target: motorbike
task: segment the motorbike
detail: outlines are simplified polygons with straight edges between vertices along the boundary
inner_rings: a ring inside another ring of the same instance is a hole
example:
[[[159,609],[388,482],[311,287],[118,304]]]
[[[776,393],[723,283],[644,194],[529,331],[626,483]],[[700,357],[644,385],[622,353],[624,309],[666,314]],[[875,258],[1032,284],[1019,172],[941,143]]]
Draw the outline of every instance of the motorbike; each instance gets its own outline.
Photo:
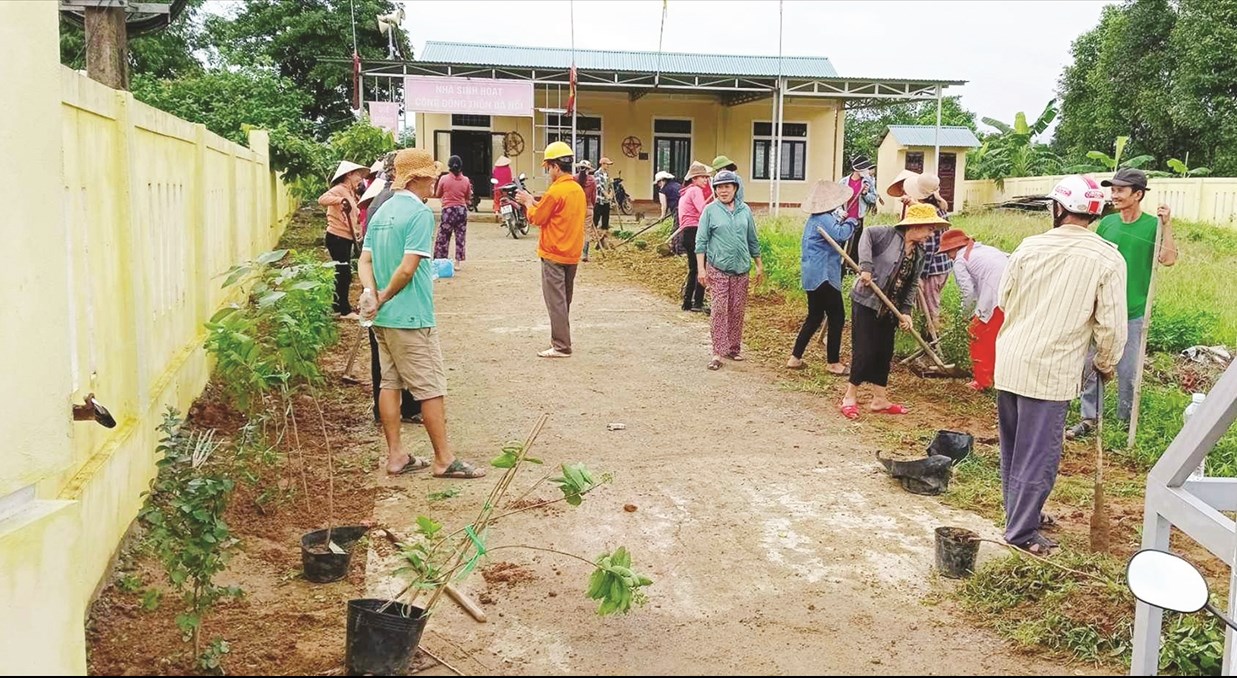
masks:
[[[501,197],[497,198],[502,222],[507,228],[512,238],[517,239],[522,235],[527,235],[530,230],[525,207],[515,199],[516,192],[524,189],[525,174],[521,173],[516,181],[499,187],[497,179],[491,178],[491,183],[497,191],[501,191]]]
[[[612,181],[614,198],[616,205],[622,214],[632,214],[632,202],[629,195],[623,185],[623,180],[620,175],[615,177]]]

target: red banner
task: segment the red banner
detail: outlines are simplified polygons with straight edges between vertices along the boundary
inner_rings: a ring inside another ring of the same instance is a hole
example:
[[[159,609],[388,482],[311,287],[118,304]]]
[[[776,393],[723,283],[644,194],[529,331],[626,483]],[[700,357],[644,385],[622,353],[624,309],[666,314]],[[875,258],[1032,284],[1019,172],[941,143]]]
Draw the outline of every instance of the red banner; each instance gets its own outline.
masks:
[[[566,110],[566,114],[570,115],[574,113],[576,105],[577,87],[577,74],[576,67],[573,65],[570,70],[570,76],[569,80],[570,84],[569,89],[569,96]]]

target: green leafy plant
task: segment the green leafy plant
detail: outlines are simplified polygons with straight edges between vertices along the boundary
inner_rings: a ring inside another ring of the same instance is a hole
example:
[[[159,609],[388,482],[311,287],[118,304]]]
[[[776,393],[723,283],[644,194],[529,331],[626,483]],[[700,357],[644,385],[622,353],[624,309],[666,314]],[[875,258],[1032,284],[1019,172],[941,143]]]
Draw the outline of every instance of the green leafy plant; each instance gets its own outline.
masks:
[[[213,604],[222,599],[241,595],[240,588],[216,586],[213,578],[224,570],[236,543],[223,517],[235,485],[212,461],[212,455],[219,447],[212,431],[205,433],[186,431],[179,413],[169,408],[159,429],[165,435],[156,450],[162,455],[157,464],[158,472],[139,517],[150,530],[147,539],[162,564],[169,581],[181,595],[184,610],[175,618],[184,640],[193,642],[195,658],[203,656],[200,635],[202,620]]]
[[[1188,152],[1185,161],[1175,158],[1171,158],[1166,162],[1170,169],[1181,178],[1198,177],[1206,176],[1211,174],[1210,168],[1206,167],[1198,167],[1192,168],[1188,167]]]
[[[429,601],[422,606],[426,614],[431,613],[447,584],[467,578],[483,556],[505,549],[524,549],[547,552],[581,561],[593,568],[586,595],[601,602],[598,615],[629,612],[633,604],[643,604],[647,598],[640,589],[653,584],[652,579],[634,572],[630,554],[622,547],[593,560],[555,549],[519,544],[492,546],[487,543],[487,530],[496,521],[504,517],[561,502],[577,507],[585,496],[613,479],[608,473],[598,482],[583,464],[562,464],[562,476],[551,481],[563,491],[563,497],[513,509],[496,515],[495,508],[504,504],[503,499],[522,464],[530,459],[527,454],[547,418],[544,414],[525,443],[508,443],[501,455],[494,459],[494,466],[506,470],[483,504],[477,520],[446,535],[442,524],[427,516],[417,517],[416,533],[410,541],[398,543],[402,562],[395,573],[408,579],[408,585],[391,600],[392,604],[411,592],[431,592]],[[528,496],[547,476],[532,485],[524,495]]]
[[[563,475],[548,481],[558,486],[563,493],[564,499],[569,505],[577,506],[583,502],[583,495],[595,488],[597,485],[588,469],[581,464],[563,464],[561,468]]]
[[[143,582],[140,576],[134,573],[123,573],[117,581],[117,587],[122,591],[126,593],[136,593],[143,589]]]
[[[1136,156],[1122,161],[1124,151],[1130,140],[1130,136],[1118,136],[1114,144],[1114,153],[1111,157],[1103,151],[1093,150],[1086,153],[1087,158],[1091,159],[1094,163],[1076,165],[1066,168],[1066,172],[1077,173],[1104,172],[1114,172],[1118,169],[1125,168],[1141,168],[1155,160],[1153,156],[1145,154]]]
[[[591,599],[601,601],[597,611],[598,616],[629,612],[633,603],[641,606],[648,600],[641,588],[652,585],[653,581],[648,577],[635,573],[631,568],[632,562],[630,554],[623,546],[611,553],[603,554],[596,561],[597,568],[591,576],[586,596]]]
[[[521,458],[521,454],[523,451],[523,444],[519,441],[509,441],[502,449],[500,454],[491,461],[491,466],[496,468],[507,469],[514,468]],[[523,461],[539,465],[544,462],[539,459],[525,457]]]
[[[198,661],[198,667],[212,675],[227,675],[222,665],[222,660],[230,651],[230,647],[226,640],[219,639],[212,641],[205,651],[203,651]]]
[[[162,594],[159,590],[151,588],[144,591],[140,604],[143,610],[148,612],[156,610],[160,605],[162,598]]]

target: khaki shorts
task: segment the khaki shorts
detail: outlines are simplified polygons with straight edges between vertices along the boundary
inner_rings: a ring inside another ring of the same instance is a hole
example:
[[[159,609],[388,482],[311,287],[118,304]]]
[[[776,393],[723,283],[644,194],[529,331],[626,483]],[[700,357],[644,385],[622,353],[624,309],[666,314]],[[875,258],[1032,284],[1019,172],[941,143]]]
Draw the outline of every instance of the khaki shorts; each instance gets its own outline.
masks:
[[[446,396],[446,376],[436,328],[406,329],[384,328],[374,327],[378,345],[382,389],[391,390],[407,389],[418,402]]]

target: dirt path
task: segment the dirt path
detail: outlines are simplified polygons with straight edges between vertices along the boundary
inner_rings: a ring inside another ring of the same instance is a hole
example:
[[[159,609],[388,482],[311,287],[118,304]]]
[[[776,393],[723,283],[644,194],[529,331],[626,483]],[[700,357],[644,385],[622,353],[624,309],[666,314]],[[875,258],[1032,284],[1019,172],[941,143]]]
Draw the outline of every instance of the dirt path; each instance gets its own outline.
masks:
[[[582,460],[594,471],[613,471],[616,481],[573,509],[533,511],[505,519],[491,531],[490,545],[522,543],[565,549],[588,557],[623,544],[633,552],[637,568],[655,578],[647,606],[624,618],[598,619],[583,594],[588,573],[583,565],[532,552],[507,551],[491,559],[524,565],[530,575],[505,584],[474,575],[462,588],[486,602],[490,623],[477,624],[448,602],[433,619],[423,644],[469,673],[485,670],[442,640],[449,636],[495,672],[526,674],[802,673],[1059,674],[1063,667],[1018,655],[993,634],[972,628],[942,606],[925,604],[938,584],[931,573],[933,527],[964,525],[993,538],[999,533],[985,520],[903,492],[877,470],[871,448],[819,398],[780,389],[778,375],[747,363],[707,373],[708,333],[705,321],[594,267],[582,266],[572,315],[576,356],[566,361],[540,361],[534,354],[549,344],[534,240],[510,241],[491,223],[473,223],[469,235],[469,262],[457,278],[438,282],[437,305],[448,374],[451,436],[461,456],[486,462],[506,439],[522,438],[542,410],[552,415],[535,454],[551,465]],[[427,513],[454,528],[470,520],[491,482],[433,480],[422,475],[380,482],[390,488],[375,509],[375,520],[408,534],[417,515]],[[392,560],[372,551],[365,582],[372,593],[392,593]],[[456,498],[430,503],[426,493],[456,486],[464,491]],[[428,445],[422,430],[409,428],[405,445],[420,452]],[[516,496],[543,473],[533,467],[512,487]],[[608,422],[624,422],[628,430],[609,433]],[[551,499],[558,491],[548,487],[533,495]]]

